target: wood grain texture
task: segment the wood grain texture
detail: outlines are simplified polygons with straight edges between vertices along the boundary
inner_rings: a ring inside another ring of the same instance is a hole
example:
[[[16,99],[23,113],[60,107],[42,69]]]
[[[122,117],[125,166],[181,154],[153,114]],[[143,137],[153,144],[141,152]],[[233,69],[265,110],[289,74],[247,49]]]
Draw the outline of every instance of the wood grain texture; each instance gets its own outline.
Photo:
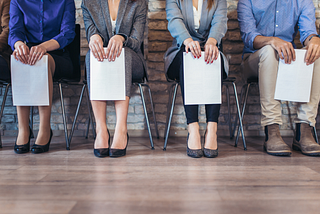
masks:
[[[85,139],[81,137],[74,137],[72,144],[71,151],[66,151],[63,137],[54,137],[49,153],[36,155],[30,153],[18,155],[13,152],[14,138],[6,137],[3,140],[3,147],[0,151],[0,213],[71,213],[79,214],[96,213],[140,213],[215,213],[219,214],[240,213],[252,214],[283,213],[319,213],[320,207],[320,168],[318,164],[319,158],[306,156],[294,151],[291,157],[276,157],[265,154],[262,149],[263,138],[247,138],[248,151],[244,151],[241,145],[237,148],[233,147],[233,141],[226,138],[219,138],[219,156],[215,159],[202,158],[198,159],[193,159],[186,156],[186,138],[170,138],[167,151],[162,151],[163,140],[155,140],[155,150],[150,150],[149,138],[131,138],[126,157],[114,159],[110,158],[98,159],[93,154],[93,139]],[[286,143],[291,144],[292,138],[285,138]]]

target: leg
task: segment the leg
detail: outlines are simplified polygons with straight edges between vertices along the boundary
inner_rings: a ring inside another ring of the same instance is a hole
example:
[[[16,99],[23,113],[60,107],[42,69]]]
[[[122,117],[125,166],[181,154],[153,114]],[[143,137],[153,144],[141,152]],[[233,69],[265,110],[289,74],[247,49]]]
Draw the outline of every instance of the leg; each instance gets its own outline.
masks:
[[[105,101],[91,101],[93,111],[96,123],[96,137],[94,147],[95,149],[104,148],[109,148],[108,142],[110,137],[108,133],[106,121],[106,114],[107,102]]]
[[[205,138],[205,143],[204,148],[210,149],[212,150],[216,150],[218,146],[217,145],[217,127],[220,110],[220,104],[214,104],[210,105],[205,105],[206,111],[207,122],[207,126]]]
[[[126,96],[126,100],[116,101],[115,102],[116,117],[117,117],[115,132],[114,134],[113,141],[111,148],[114,149],[122,149],[126,148],[127,144],[127,119],[129,103],[129,98],[130,97]]]
[[[49,106],[39,106],[39,114],[40,120],[39,131],[35,144],[39,145],[43,145],[47,144],[50,138],[50,133],[51,125],[50,127],[51,108],[52,104],[53,88],[53,77],[55,69],[55,62],[51,55],[47,54],[48,56],[48,72],[49,92],[49,102],[50,100]],[[28,108],[28,116],[30,110]]]

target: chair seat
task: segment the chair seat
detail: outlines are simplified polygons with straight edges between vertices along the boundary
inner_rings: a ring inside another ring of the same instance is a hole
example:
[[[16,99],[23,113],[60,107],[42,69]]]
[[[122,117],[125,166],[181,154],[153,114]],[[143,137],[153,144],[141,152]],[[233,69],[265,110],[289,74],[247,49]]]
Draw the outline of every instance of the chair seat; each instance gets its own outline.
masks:
[[[223,82],[227,82],[231,83],[236,81],[236,78],[234,77],[228,77],[225,79],[223,79]]]
[[[251,77],[253,78],[248,78],[247,81],[247,83],[251,83],[249,84],[254,83],[258,83],[258,77]]]

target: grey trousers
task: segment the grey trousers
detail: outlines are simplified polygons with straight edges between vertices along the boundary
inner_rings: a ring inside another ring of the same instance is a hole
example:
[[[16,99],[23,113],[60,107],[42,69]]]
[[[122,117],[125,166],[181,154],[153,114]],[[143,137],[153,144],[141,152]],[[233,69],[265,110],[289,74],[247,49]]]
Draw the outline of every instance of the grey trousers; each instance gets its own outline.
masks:
[[[260,100],[261,104],[261,125],[265,126],[273,124],[282,124],[281,111],[281,102],[274,99],[276,81],[278,69],[279,58],[277,53],[269,44],[252,54],[245,54],[243,63],[241,64],[241,68],[243,72],[245,78],[255,77],[259,77]],[[311,126],[315,126],[320,96],[320,58],[314,64],[314,69],[312,81],[310,100],[308,103],[297,103],[297,117],[294,122],[297,123],[307,123]]]
[[[143,78],[145,74],[144,71],[144,67],[143,63],[137,53],[131,49],[127,47],[124,47],[125,55],[125,72],[126,96],[130,97],[131,93],[132,80],[141,79]],[[87,85],[88,83],[89,90],[90,92],[90,50],[89,50],[86,55],[86,60],[85,58],[86,65]]]

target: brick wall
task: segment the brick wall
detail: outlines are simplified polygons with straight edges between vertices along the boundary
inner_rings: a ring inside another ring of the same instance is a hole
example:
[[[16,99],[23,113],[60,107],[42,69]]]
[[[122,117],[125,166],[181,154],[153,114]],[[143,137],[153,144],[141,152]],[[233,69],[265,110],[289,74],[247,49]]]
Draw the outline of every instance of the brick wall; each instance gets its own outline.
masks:
[[[149,84],[151,88],[154,101],[159,131],[163,137],[166,116],[168,97],[169,83],[167,83],[163,70],[164,69],[163,56],[166,50],[171,44],[172,38],[170,34],[167,30],[167,25],[164,0],[149,0],[148,22],[146,27],[145,52],[148,67],[149,79]],[[236,10],[238,1],[228,0],[228,31],[223,41],[223,51],[228,58],[230,63],[230,76],[237,77],[237,88],[239,93],[244,82],[241,77],[239,67],[243,45],[240,36]],[[132,87],[133,95],[130,101],[128,123],[128,127],[131,135],[146,135],[147,133],[141,100],[137,88]],[[260,120],[260,112],[259,93],[257,88],[253,87],[250,93],[244,124],[247,135],[261,135]],[[16,109],[12,104],[11,90],[10,91],[4,112],[1,125],[2,134],[9,135],[15,135],[17,128],[17,120]],[[171,132],[172,135],[186,135],[186,123],[180,90],[179,91],[173,117]],[[64,88],[64,101],[66,105],[66,111],[68,118],[68,127],[70,130],[73,119],[81,88],[72,86]],[[58,89],[56,86],[54,89],[54,98],[52,112],[52,129],[57,133],[62,133],[63,125]],[[288,115],[289,109],[294,119],[296,111],[294,103],[283,103],[283,120],[282,133],[286,135],[292,135],[290,121]],[[88,48],[88,44],[86,40],[81,9],[81,0],[75,0],[77,11],[77,23],[81,24],[82,28],[81,33],[81,49],[82,63]],[[226,101],[226,91],[223,87],[223,103],[221,108],[219,130],[219,135],[228,135],[228,125],[227,123],[228,113]],[[84,135],[88,118],[88,113],[85,98],[81,107],[75,134],[78,135]],[[116,120],[115,115],[115,111],[113,103],[109,101],[108,108],[107,120],[110,130],[114,129]],[[205,116],[204,105],[199,108],[199,116],[201,129],[205,130]],[[234,120],[236,114],[236,110],[234,101],[233,90],[230,90],[231,94],[231,107],[232,119]],[[315,0],[314,3],[316,7],[317,27],[320,23],[320,0]],[[34,128],[38,130],[39,116],[37,110],[35,110],[34,123]],[[1,93],[1,102],[4,91],[2,88]],[[150,117],[151,122],[154,120]]]

